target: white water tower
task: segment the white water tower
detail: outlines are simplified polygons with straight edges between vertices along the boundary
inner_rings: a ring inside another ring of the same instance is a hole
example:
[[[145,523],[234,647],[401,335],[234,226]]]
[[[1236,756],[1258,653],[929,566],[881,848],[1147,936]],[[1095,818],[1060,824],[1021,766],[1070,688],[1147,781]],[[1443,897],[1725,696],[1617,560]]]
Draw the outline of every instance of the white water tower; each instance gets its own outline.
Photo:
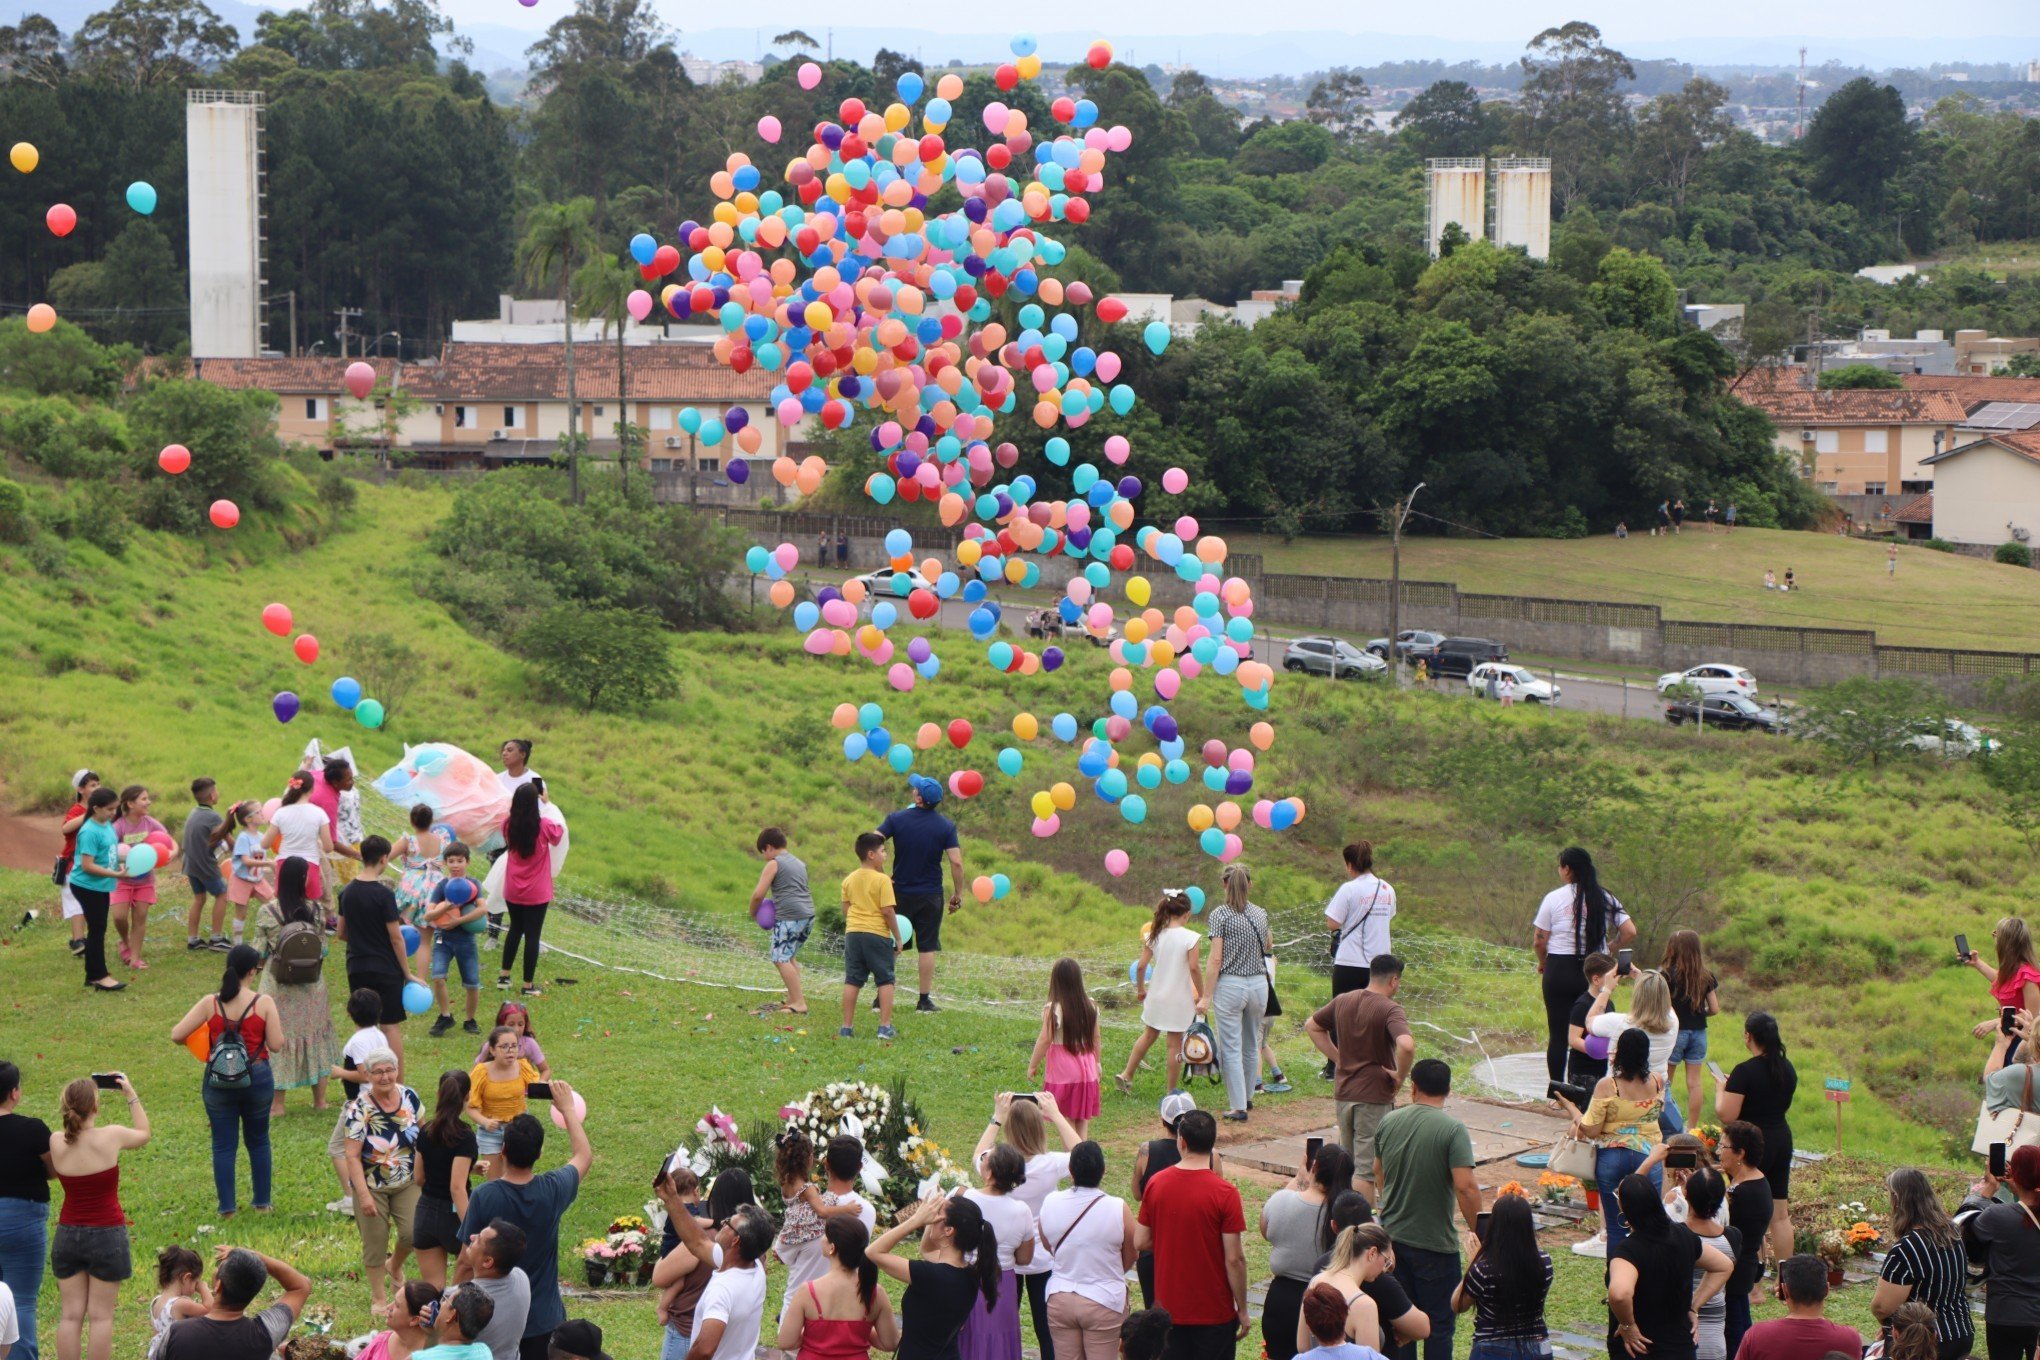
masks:
[[[1456,222],[1470,239],[1483,239],[1486,234],[1485,181],[1487,160],[1477,158],[1440,158],[1427,160],[1428,208],[1427,240],[1431,257],[1438,257],[1440,240],[1448,224]]]
[[[1494,161],[1495,203],[1493,239],[1498,246],[1524,248],[1531,259],[1548,260],[1550,249],[1551,159],[1540,157],[1500,158]]]
[[[193,357],[258,357],[263,351],[264,330],[261,135],[263,95],[255,91],[190,89],[187,93],[187,163],[190,312]]]

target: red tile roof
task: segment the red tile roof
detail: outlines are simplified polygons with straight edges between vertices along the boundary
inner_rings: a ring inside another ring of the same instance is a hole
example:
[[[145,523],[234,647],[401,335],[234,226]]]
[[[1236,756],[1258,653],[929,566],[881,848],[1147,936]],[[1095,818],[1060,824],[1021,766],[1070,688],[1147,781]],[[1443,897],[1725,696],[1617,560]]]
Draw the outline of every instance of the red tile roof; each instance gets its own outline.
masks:
[[[470,399],[565,400],[564,345],[481,342],[453,342],[446,345],[438,365],[405,369],[405,385],[418,397],[442,401]],[[708,345],[668,343],[625,347],[628,399],[715,402],[764,402],[777,379],[760,368],[739,376],[716,358]],[[580,400],[597,402],[617,396],[617,357],[615,344],[594,343],[575,346],[576,389]]]
[[[1933,498],[1931,493],[1919,496],[1907,504],[1890,517],[1890,523],[1918,523],[1931,525]]]
[[[213,358],[192,360],[193,375],[217,386],[232,389],[257,389],[286,394],[340,395],[345,392],[344,374],[350,363],[367,361],[375,370],[379,382],[388,380],[398,366],[391,358],[347,359],[336,357],[265,358]]]
[[[2040,402],[2040,378],[2022,378],[2002,376],[1944,375],[1904,375],[1903,380],[1910,391],[1944,393],[1961,402],[1969,414],[1984,405],[1994,401],[2031,403]]]
[[[1732,389],[1742,401],[1765,412],[1780,429],[1799,427],[1911,424],[1959,424],[1968,413],[1962,403],[1947,392],[1882,389],[1811,390],[1797,386],[1791,372],[1772,377],[1758,378],[1766,370],[1756,370]]]

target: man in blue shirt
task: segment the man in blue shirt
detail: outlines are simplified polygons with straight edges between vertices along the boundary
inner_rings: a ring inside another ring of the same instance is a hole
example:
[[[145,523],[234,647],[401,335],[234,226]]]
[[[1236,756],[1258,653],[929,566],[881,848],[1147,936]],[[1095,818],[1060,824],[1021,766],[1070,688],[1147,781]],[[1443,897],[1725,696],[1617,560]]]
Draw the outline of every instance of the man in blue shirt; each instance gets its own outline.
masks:
[[[935,810],[943,798],[943,786],[930,776],[916,774],[908,779],[915,798],[911,807],[889,814],[876,830],[893,843],[893,879],[897,914],[909,920],[918,957],[919,991],[916,1011],[936,1012],[931,996],[936,954],[941,951],[940,934],[945,908],[942,896],[942,864],[946,857],[952,885],[945,909],[952,912],[961,906],[963,890],[963,864],[955,823]]]

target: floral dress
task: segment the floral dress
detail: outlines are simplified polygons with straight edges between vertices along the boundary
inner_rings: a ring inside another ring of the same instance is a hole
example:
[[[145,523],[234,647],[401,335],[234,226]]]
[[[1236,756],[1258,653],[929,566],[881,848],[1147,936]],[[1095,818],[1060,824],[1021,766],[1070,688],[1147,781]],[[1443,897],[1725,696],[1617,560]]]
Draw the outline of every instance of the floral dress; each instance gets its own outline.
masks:
[[[395,1111],[386,1111],[376,1104],[371,1088],[366,1088],[347,1105],[344,1117],[344,1135],[347,1140],[360,1140],[363,1176],[371,1190],[398,1189],[410,1183],[414,1175],[414,1149],[422,1128],[422,1105],[418,1094],[407,1086],[399,1086],[400,1101]]]

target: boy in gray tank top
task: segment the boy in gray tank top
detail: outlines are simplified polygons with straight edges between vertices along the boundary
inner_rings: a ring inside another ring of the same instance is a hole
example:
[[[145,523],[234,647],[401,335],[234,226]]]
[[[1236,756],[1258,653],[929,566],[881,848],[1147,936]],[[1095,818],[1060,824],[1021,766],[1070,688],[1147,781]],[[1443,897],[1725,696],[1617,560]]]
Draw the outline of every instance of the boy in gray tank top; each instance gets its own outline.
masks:
[[[788,851],[786,832],[775,825],[760,831],[755,846],[765,861],[750,899],[753,918],[766,925],[762,910],[769,899],[771,906],[769,958],[783,978],[787,991],[785,1001],[760,1007],[760,1013],[782,1011],[803,1016],[808,1013],[796,956],[812,931],[814,910],[805,863]]]

